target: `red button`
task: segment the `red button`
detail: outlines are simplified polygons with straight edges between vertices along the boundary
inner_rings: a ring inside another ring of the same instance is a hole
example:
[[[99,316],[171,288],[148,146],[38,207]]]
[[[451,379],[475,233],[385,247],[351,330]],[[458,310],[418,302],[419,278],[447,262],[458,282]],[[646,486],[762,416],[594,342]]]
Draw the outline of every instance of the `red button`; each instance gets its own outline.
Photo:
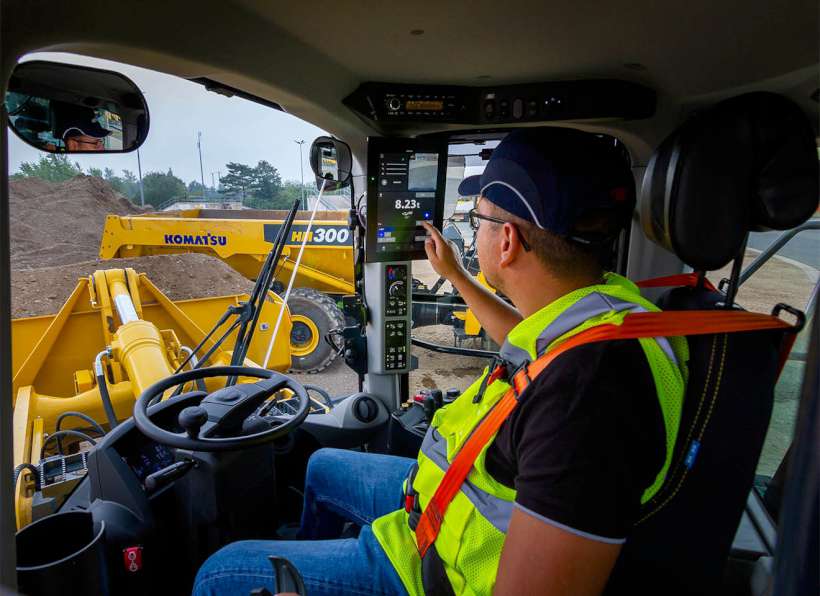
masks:
[[[123,549],[123,560],[126,572],[135,573],[142,569],[142,546],[134,546]]]

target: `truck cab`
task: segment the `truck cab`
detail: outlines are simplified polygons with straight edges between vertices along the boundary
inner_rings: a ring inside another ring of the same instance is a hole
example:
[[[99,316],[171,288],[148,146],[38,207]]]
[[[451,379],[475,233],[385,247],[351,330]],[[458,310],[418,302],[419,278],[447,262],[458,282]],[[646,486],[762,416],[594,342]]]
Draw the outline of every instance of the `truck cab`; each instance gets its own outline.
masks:
[[[575,129],[596,135],[620,152],[634,175],[639,207],[603,257],[607,268],[643,285],[644,295],[669,311],[710,311],[711,320],[750,310],[753,326],[700,332],[695,317],[679,333],[692,338],[692,372],[671,479],[618,563],[640,567],[661,593],[805,594],[817,587],[818,277],[818,47],[816,2],[691,2],[670,7],[645,1],[617,7],[545,2],[506,7],[495,4],[276,4],[246,0],[202,1],[193,9],[183,3],[112,3],[8,0],[2,4],[2,74],[6,125],[0,134],[0,254],[8,264],[11,227],[8,208],[8,144],[11,133],[44,151],[70,153],[47,118],[22,96],[85,97],[119,97],[121,112],[106,104],[117,133],[94,145],[96,153],[136,151],[150,133],[152,97],[116,71],[116,62],[180,77],[221,95],[236,96],[294,116],[328,132],[314,141],[308,154],[319,199],[312,210],[299,202],[280,214],[283,233],[289,235],[297,214],[307,239],[324,192],[345,191],[345,220],[332,220],[352,243],[352,275],[333,294],[340,321],[325,338],[344,367],[338,377],[294,376],[261,362],[222,362],[193,370],[162,364],[171,374],[147,386],[118,425],[102,423],[102,436],[75,453],[72,470],[46,474],[36,461],[11,476],[15,412],[10,357],[0,358],[0,537],[0,586],[30,594],[190,594],[197,570],[209,555],[235,540],[280,538],[300,520],[307,460],[322,446],[415,457],[436,411],[458,398],[460,390],[421,381],[441,354],[474,358],[476,372],[492,364],[498,345],[463,341],[481,335],[481,325],[454,290],[413,280],[426,266],[424,222],[449,230],[472,274],[480,276],[469,224],[473,197],[458,196],[460,178],[481,172],[498,141],[518,128],[544,126]],[[63,69],[59,60],[43,60],[49,85],[19,86],[27,54],[47,51],[112,61],[107,74],[121,77],[115,87],[95,68]],[[296,247],[284,274],[276,270],[278,235],[265,236],[259,292],[276,288],[286,302],[302,258]],[[71,476],[71,488],[22,526],[15,516],[18,481],[42,504]],[[0,268],[0,353],[12,350],[9,266]],[[453,342],[424,339],[418,328],[446,320],[457,328]],[[131,316],[127,300],[112,300],[112,330]],[[48,456],[65,467],[66,455],[40,446]],[[628,593],[617,581],[617,568],[607,593]]]

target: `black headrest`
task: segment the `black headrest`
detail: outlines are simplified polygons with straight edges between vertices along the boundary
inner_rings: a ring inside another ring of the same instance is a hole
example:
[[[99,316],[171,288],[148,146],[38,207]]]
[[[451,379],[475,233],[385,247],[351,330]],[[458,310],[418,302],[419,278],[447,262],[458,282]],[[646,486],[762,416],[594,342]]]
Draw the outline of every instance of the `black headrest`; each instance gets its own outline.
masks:
[[[649,238],[671,251],[695,270],[714,270],[723,267],[737,255],[747,232],[771,229],[784,230],[799,225],[812,216],[818,204],[818,156],[812,126],[800,108],[789,99],[773,93],[755,92],[726,100],[691,117],[662,143],[650,161],[643,182],[640,199],[643,227]]]

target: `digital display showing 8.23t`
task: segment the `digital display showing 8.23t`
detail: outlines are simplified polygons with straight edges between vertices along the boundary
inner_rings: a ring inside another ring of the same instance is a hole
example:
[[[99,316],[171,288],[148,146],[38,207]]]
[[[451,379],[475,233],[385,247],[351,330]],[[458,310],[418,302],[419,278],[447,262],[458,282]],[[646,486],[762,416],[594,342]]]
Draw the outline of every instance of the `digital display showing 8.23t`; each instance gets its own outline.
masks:
[[[437,227],[441,228],[444,202],[444,187],[446,179],[446,144],[423,142],[412,139],[388,139],[377,138],[369,140],[368,153],[368,183],[366,257],[368,262],[402,261],[426,258],[423,244],[427,235],[421,223],[428,222]]]

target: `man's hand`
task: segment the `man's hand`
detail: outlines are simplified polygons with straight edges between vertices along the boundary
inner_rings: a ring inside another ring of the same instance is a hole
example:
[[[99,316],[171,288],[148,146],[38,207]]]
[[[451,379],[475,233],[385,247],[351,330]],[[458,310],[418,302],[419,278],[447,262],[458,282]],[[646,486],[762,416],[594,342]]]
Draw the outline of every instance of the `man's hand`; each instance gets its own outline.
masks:
[[[474,279],[462,265],[456,250],[441,234],[435,227],[425,222],[422,224],[431,236],[425,241],[425,251],[434,270],[450,282],[476,316],[490,337],[499,344],[503,343],[508,333],[521,319],[520,313]]]
[[[437,274],[452,282],[455,279],[466,275],[466,271],[461,264],[459,256],[455,247],[442,236],[438,229],[426,222],[421,223],[430,235],[425,242],[425,249],[429,262]]]

